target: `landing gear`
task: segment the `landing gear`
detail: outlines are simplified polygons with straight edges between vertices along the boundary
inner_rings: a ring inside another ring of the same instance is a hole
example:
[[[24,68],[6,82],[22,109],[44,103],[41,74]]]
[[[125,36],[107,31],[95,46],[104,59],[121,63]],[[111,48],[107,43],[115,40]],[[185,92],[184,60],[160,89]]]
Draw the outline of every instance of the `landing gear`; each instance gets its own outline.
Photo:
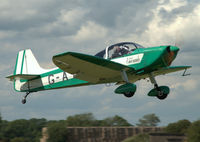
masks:
[[[22,104],[25,104],[26,103],[26,99],[24,97],[22,100]]]
[[[156,96],[158,99],[163,100],[166,98],[167,98],[168,95],[170,91],[169,87],[165,86],[158,86],[158,85],[153,75],[151,74],[150,73],[149,77],[152,84],[154,84],[154,89],[151,90],[148,94],[148,96]]]
[[[158,99],[163,100],[169,95],[163,92],[165,91],[159,91],[157,97]]]
[[[22,104],[25,104],[26,103],[26,99],[27,97],[30,93],[31,92],[26,92],[26,94],[23,98],[22,100]]]
[[[124,96],[129,98],[133,96],[135,94],[136,90],[136,85],[129,82],[127,75],[125,70],[122,70],[121,75],[122,75],[122,79],[123,79],[125,83],[126,81],[126,83],[122,85],[115,89],[115,93],[119,94],[123,94]]]

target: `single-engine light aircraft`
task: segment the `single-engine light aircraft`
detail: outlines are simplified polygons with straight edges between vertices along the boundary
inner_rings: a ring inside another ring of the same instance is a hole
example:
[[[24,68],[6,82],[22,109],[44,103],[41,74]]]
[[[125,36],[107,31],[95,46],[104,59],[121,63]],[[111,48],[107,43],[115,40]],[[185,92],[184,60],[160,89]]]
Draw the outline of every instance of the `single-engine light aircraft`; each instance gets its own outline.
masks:
[[[131,97],[135,94],[136,90],[136,85],[133,83],[141,79],[149,78],[154,87],[147,95],[156,97],[161,100],[165,99],[168,95],[170,91],[169,87],[165,86],[158,86],[158,85],[155,79],[155,76],[161,75],[182,70],[186,70],[192,66],[170,66],[172,62],[176,57],[179,50],[178,47],[169,45],[165,46],[152,47],[146,48],[136,43],[130,42],[122,42],[110,46],[101,51],[94,56],[80,53],[70,52],[63,53],[56,55],[52,57],[53,63],[58,67],[51,69],[45,69],[41,68],[30,49],[23,50],[18,53],[14,70],[14,74],[7,77],[14,82],[14,90],[21,92],[27,92],[23,98],[21,103],[26,104],[26,98],[30,93],[44,90],[57,89],[61,88],[82,86],[89,85],[101,84],[114,83],[119,86],[113,91],[118,94],[122,94],[127,97]],[[184,71],[183,75],[184,77],[185,73]]]

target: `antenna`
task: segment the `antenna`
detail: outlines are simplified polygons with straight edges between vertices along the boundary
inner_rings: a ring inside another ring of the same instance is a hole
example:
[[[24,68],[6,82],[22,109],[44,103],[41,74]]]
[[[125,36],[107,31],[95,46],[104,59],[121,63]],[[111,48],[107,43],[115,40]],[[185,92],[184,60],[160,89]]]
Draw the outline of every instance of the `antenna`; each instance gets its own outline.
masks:
[[[185,69],[182,75],[183,76],[187,76],[192,74],[187,73],[189,74],[186,74],[187,69]]]

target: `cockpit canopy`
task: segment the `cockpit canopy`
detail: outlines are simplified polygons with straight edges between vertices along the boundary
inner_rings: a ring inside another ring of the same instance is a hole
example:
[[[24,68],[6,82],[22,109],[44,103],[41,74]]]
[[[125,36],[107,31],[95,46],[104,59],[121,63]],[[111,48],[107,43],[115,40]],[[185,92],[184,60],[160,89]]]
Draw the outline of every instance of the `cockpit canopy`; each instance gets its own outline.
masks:
[[[140,48],[144,48],[144,47],[136,43],[130,42],[121,42],[123,43],[118,43],[110,46],[96,54],[95,56],[100,57],[106,59],[111,59],[123,56],[127,54],[128,54],[132,53],[135,49]]]

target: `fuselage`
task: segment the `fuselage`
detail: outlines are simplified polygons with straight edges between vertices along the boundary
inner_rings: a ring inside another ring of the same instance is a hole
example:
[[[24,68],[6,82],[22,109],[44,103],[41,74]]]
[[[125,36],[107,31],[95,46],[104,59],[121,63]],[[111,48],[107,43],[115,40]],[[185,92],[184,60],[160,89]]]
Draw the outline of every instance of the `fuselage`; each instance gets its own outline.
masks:
[[[117,57],[112,58],[110,53],[108,51],[104,51],[106,55],[105,59],[122,64],[135,69],[137,73],[137,75],[133,75],[131,74],[133,73],[129,72],[127,74],[131,82],[134,82],[140,79],[148,77],[148,73],[155,71],[160,68],[166,67],[170,66],[170,65],[175,58],[179,49],[177,47],[173,46],[161,46],[157,47],[141,48],[137,48],[137,45],[136,48],[130,52]],[[94,85],[94,83],[78,79],[75,75],[65,72],[59,68],[56,68],[52,69],[47,72],[40,74],[40,76],[36,78],[32,79],[28,81],[24,80],[15,80],[14,84],[15,88],[16,91],[27,92],[27,91],[32,92],[40,91],[44,90],[55,89],[70,87],[79,86],[90,85]],[[122,79],[117,77],[116,81],[118,82],[122,81]],[[97,56],[96,58],[102,58],[98,56]],[[110,54],[110,59],[109,57],[109,53]],[[111,83],[113,82],[109,82],[107,83]]]

